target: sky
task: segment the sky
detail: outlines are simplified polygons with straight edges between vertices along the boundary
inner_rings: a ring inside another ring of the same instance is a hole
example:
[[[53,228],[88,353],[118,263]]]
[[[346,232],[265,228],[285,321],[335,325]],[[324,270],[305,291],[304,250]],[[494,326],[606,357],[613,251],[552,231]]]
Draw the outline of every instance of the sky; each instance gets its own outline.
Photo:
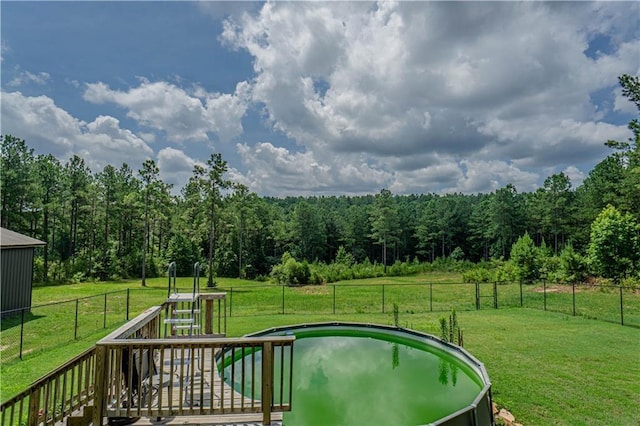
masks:
[[[640,2],[632,2],[134,2],[0,2],[1,25],[1,133],[23,138],[36,154],[53,154],[64,163],[74,154],[82,156],[93,172],[126,163],[136,172],[147,158],[157,162],[162,180],[173,185],[176,194],[188,180],[195,164],[204,164],[215,151],[228,162],[230,178],[262,196],[372,194],[386,188],[395,194],[491,192],[512,182],[520,192],[536,190],[552,174],[565,172],[577,188],[595,165],[612,152],[603,143],[610,139],[626,141],[631,135],[627,127],[635,107],[622,96],[617,77],[623,73],[640,74]]]

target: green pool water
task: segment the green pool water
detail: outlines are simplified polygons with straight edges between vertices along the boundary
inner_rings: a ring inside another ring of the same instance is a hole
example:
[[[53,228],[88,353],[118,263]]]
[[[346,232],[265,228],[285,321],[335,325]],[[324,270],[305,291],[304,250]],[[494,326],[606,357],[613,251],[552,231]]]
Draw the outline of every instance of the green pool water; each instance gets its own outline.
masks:
[[[458,358],[435,346],[412,338],[372,330],[296,329],[291,332],[278,334],[295,334],[292,392],[292,411],[284,413],[283,423],[287,425],[414,425],[427,424],[442,418],[470,405],[483,389],[481,378],[467,365]],[[240,368],[243,359],[236,359],[236,368]],[[234,388],[240,392],[241,383],[233,383]],[[290,379],[285,376],[283,382],[287,387]],[[274,394],[279,395],[278,380]],[[245,383],[245,389],[250,388],[250,383]]]

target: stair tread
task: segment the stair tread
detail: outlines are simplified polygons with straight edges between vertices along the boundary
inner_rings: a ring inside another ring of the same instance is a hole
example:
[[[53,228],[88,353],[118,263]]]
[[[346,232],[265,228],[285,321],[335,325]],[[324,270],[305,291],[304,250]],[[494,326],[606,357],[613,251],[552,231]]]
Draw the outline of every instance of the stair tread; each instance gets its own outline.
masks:
[[[194,325],[178,326],[173,327],[178,330],[193,329],[200,329],[200,325],[196,324],[192,324]]]
[[[194,322],[194,318],[167,318],[169,319],[165,319],[164,322],[166,324],[173,324],[188,323],[192,323]]]
[[[194,310],[188,309],[176,309],[178,310],[173,310],[173,313],[176,314],[185,314],[189,313],[189,314],[193,312],[194,313],[200,313],[200,309],[192,309]]]
[[[170,297],[166,300],[171,303],[176,302],[192,302],[196,301],[199,297],[199,293],[174,293],[169,296]]]

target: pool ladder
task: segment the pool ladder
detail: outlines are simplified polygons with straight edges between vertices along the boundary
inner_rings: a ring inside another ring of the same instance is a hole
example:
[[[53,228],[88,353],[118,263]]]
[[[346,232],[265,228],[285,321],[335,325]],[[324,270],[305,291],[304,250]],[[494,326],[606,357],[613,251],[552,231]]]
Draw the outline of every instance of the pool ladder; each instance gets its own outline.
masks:
[[[193,268],[194,272],[192,292],[178,292],[176,285],[176,267],[175,262],[170,262],[168,271],[169,279],[167,302],[167,310],[164,321],[165,327],[165,336],[167,333],[166,325],[171,327],[171,336],[186,336],[191,337],[201,329],[200,320],[199,284],[200,268],[199,262],[195,263]]]

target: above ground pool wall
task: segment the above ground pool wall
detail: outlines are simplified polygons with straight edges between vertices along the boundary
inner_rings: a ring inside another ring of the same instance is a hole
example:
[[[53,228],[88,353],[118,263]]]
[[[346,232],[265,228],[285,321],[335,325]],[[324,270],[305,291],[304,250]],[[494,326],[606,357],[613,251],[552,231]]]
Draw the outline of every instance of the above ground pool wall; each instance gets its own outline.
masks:
[[[432,335],[408,329],[376,324],[343,322],[328,322],[322,323],[299,324],[295,325],[276,327],[249,334],[245,337],[253,337],[277,334],[289,334],[299,330],[323,329],[328,330],[373,330],[397,336],[410,337],[438,348],[454,356],[466,364],[475,372],[482,382],[482,389],[471,405],[429,424],[435,426],[494,426],[495,424],[492,413],[491,383],[483,363],[478,360],[462,348],[444,341]]]

